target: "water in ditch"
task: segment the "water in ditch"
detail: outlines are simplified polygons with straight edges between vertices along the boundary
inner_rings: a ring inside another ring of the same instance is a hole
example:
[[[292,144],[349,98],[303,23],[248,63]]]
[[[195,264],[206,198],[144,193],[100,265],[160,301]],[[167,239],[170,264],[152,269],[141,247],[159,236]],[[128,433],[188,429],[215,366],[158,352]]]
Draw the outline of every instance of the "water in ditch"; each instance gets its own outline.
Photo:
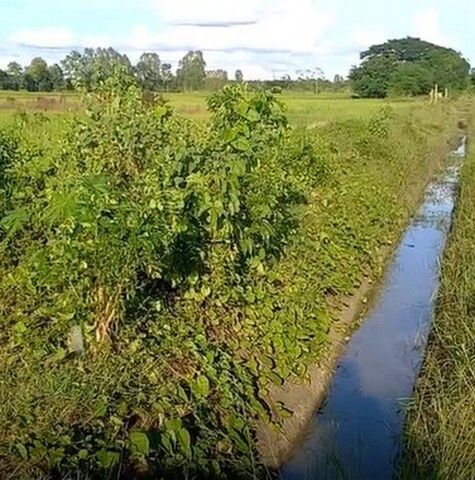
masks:
[[[465,154],[465,140],[463,140],[443,176],[435,180],[428,186],[422,206],[406,230],[385,277],[380,295],[349,342],[346,352],[340,359],[324,403],[315,415],[303,440],[288,463],[282,469],[281,476],[283,480],[306,479],[329,480],[347,479],[356,480],[384,480],[393,478],[400,449],[404,418],[404,405],[411,396],[421,365],[434,307],[435,296],[438,286],[439,263],[451,223],[461,160]]]

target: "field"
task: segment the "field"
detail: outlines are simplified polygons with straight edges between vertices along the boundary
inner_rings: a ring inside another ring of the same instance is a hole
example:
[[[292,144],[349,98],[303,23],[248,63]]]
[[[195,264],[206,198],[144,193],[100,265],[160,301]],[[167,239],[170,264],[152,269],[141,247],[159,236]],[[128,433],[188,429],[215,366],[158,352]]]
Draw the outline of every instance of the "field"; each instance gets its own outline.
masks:
[[[238,85],[212,96],[208,112],[203,95],[169,95],[169,106],[144,104],[140,90],[111,87],[106,94],[90,97],[86,116],[76,95],[50,101],[44,96],[19,95],[14,101],[0,98],[3,119],[0,131],[0,321],[0,463],[6,478],[159,478],[265,478],[273,474],[260,462],[254,426],[259,419],[277,427],[291,413],[285,406],[267,402],[269,386],[306,376],[306,368],[326,355],[329,328],[338,321],[339,308],[364,279],[378,280],[384,269],[388,246],[395,243],[429,179],[442,165],[456,134],[462,100],[431,106],[423,100],[375,101],[252,92]],[[33,114],[13,115],[20,109]]]
[[[441,284],[433,328],[421,377],[418,385],[416,397],[410,408],[401,478],[406,479],[441,479],[456,478],[462,480],[475,478],[474,458],[475,454],[475,350],[475,329],[473,320],[475,292],[475,251],[473,247],[475,240],[475,145],[470,141],[468,155],[463,170],[457,210],[442,266]],[[468,138],[475,136],[475,125],[472,117]]]
[[[294,125],[309,125],[332,120],[339,120],[369,116],[380,108],[382,104],[389,105],[396,111],[403,114],[410,111],[416,105],[424,105],[425,100],[417,99],[398,99],[383,101],[375,99],[351,99],[348,94],[339,95],[322,93],[317,95],[305,92],[285,92],[278,95],[278,99],[286,105],[289,121]],[[19,110],[63,113],[80,109],[80,100],[77,94],[73,93],[56,94],[21,92],[0,92],[0,118],[10,116],[14,112]],[[163,96],[177,112],[189,118],[202,122],[210,118],[205,99],[211,94],[206,92],[198,92],[196,93],[168,93]]]

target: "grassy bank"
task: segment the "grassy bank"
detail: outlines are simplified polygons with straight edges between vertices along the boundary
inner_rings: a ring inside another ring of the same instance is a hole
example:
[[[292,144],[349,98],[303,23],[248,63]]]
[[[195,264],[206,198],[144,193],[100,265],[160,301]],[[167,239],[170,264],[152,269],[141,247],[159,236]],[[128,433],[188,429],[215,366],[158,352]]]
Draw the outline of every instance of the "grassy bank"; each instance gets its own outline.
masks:
[[[421,377],[418,383],[415,399],[409,410],[405,450],[402,465],[401,479],[456,479],[475,479],[475,312],[475,148],[473,142],[475,138],[475,125],[473,121],[469,130],[469,151],[462,173],[460,190],[452,230],[449,235],[448,244],[442,263],[441,282],[434,321]]]
[[[396,240],[422,188],[445,157],[458,120],[458,105],[453,103],[409,109],[404,116],[384,108],[365,118],[326,122],[314,128],[290,128],[278,102],[270,95],[231,88],[210,100],[210,121],[203,126],[188,121],[163,105],[143,106],[140,92],[132,88],[112,90],[90,100],[88,115],[75,119],[27,117],[0,132],[1,175],[0,330],[0,465],[6,478],[40,478],[51,474],[68,478],[128,478],[140,471],[157,478],[251,478],[267,475],[256,456],[254,425],[258,416],[277,424],[289,412],[281,405],[267,406],[263,400],[269,386],[306,373],[306,366],[325,355],[328,328],[337,318],[338,300],[352,292],[365,275],[378,276],[384,266],[383,249]],[[85,353],[78,339],[77,326],[83,335]]]

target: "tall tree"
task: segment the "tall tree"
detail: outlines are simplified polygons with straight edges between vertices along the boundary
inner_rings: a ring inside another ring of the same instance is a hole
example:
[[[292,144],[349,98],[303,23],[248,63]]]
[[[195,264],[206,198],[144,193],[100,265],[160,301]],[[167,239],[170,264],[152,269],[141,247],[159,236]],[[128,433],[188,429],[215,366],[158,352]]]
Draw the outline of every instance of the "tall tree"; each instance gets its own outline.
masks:
[[[224,87],[228,81],[228,75],[227,71],[220,69],[215,70],[211,70],[206,72],[206,88],[209,90],[218,90]]]
[[[68,86],[64,76],[64,73],[61,67],[57,64],[54,64],[49,67],[49,75],[53,86],[53,90],[57,91],[61,91],[66,90]]]
[[[190,51],[179,61],[179,67],[177,71],[177,80],[178,84],[183,90],[188,91],[198,90],[203,88],[205,83],[206,73],[205,69],[206,65],[203,55],[201,51]]]
[[[315,93],[320,93],[320,86],[321,82],[324,78],[323,69],[316,67],[312,69],[299,70],[297,73],[299,75],[298,79],[299,83],[303,86],[304,89],[313,91]]]
[[[104,82],[112,76],[120,76],[124,79],[131,81],[135,78],[134,71],[131,62],[125,54],[121,54],[112,48],[98,48],[96,49],[86,48],[82,54],[76,51],[71,52],[61,63],[65,73],[66,78],[75,86],[85,87],[88,90],[95,90]]]
[[[235,73],[235,79],[238,83],[242,83],[244,79],[243,72],[239,69],[237,69]]]
[[[24,73],[23,68],[18,62],[10,62],[7,67],[7,71],[6,72],[8,76],[8,90],[18,90],[23,88],[23,77]]]
[[[165,91],[169,91],[171,89],[175,79],[173,73],[171,64],[167,63],[162,63],[161,66],[161,73],[160,71],[161,79],[163,84],[163,88]]]
[[[403,39],[390,40],[383,44],[374,45],[360,54],[362,62],[360,66],[352,69],[350,76],[356,93],[365,96],[382,97],[387,96],[390,90],[396,90],[409,94],[416,90],[423,91],[427,90],[427,81],[430,76],[431,82],[438,84],[441,89],[463,89],[468,85],[470,65],[459,52],[452,49],[440,46],[415,38],[408,37]],[[418,65],[416,67],[399,67],[406,64]],[[424,75],[421,70],[425,70]],[[421,88],[424,83],[425,87]]]
[[[31,62],[29,66],[25,69],[24,80],[24,86],[29,91],[33,91],[48,92],[53,90],[53,84],[50,76],[50,72],[46,61],[40,57],[36,57]]]
[[[157,53],[147,52],[141,55],[140,59],[135,68],[137,79],[142,88],[152,91],[158,91],[163,87],[161,62]]]
[[[0,90],[4,90],[8,89],[8,76],[7,72],[1,69],[0,70]]]

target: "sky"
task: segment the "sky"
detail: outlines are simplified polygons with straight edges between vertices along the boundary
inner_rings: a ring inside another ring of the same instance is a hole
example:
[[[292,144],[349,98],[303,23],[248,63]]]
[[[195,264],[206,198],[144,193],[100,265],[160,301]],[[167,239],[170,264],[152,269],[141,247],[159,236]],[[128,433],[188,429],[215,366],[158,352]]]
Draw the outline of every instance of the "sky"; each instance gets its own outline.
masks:
[[[242,69],[245,79],[268,78],[279,78],[284,75],[296,77],[298,71],[322,69],[327,79],[339,74],[346,76],[351,66],[358,63],[360,51],[375,43],[381,43],[390,38],[413,36],[454,48],[475,64],[475,0],[196,0],[0,0],[0,69],[13,60],[26,65],[36,56],[41,56],[49,62],[57,62],[73,49],[88,47],[113,47],[126,54],[135,62],[143,51],[156,51],[162,60],[175,66],[188,50],[203,50],[208,69],[224,68],[233,76],[235,69]]]

